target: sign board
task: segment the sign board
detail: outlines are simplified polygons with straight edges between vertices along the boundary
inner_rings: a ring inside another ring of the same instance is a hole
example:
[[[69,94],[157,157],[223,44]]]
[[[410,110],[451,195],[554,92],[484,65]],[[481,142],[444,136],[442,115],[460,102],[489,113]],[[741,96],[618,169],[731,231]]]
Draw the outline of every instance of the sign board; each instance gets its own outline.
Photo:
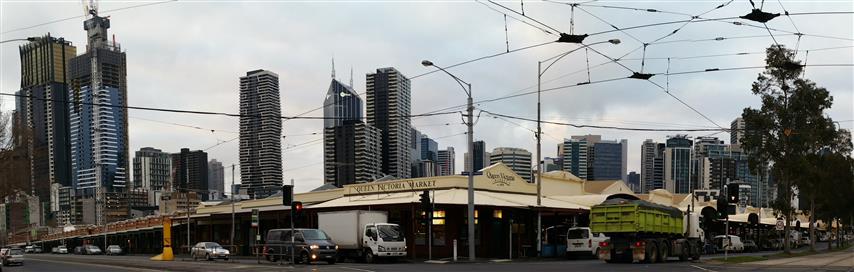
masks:
[[[386,193],[406,191],[427,190],[436,188],[436,179],[410,179],[408,180],[402,180],[391,182],[386,182],[368,183],[348,186],[348,194]]]
[[[783,231],[785,226],[784,225],[784,221],[781,219],[777,219],[776,223],[775,228],[777,231]]]
[[[251,227],[258,227],[259,219],[259,210],[257,209],[252,209],[251,223]]]

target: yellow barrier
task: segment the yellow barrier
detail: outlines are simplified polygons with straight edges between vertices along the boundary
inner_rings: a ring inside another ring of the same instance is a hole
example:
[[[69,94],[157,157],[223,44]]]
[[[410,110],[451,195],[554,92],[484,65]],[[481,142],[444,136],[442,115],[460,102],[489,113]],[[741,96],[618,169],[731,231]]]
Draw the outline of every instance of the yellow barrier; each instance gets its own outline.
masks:
[[[171,245],[171,218],[167,217],[162,218],[163,228],[163,252],[156,256],[150,258],[150,260],[157,261],[173,261],[174,257]]]

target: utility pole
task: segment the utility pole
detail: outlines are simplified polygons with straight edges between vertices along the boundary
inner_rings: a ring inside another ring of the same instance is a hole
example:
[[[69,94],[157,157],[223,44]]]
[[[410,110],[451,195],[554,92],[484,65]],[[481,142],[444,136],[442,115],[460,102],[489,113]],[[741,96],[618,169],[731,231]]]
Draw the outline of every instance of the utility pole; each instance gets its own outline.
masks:
[[[538,208],[541,206],[542,171],[541,166],[542,157],[541,152],[541,90],[542,66],[542,62],[538,62],[537,101],[537,131],[535,137],[537,141],[536,147],[537,159],[537,199],[536,203]],[[541,213],[538,209],[537,213],[537,235],[536,242],[537,256],[541,256],[541,251],[542,243],[541,239],[542,235],[542,220]]]
[[[189,171],[188,163],[184,163],[185,173],[185,178],[186,176],[185,185],[185,197],[186,201],[185,201],[187,216],[186,215],[187,244],[187,248],[189,254],[191,250],[190,241],[191,243],[190,234],[190,207],[189,200],[190,202],[189,193]],[[187,157],[186,161],[190,160]]]
[[[234,243],[235,225],[235,210],[234,197],[235,191],[234,193],[235,169],[235,164],[232,164],[232,171],[231,194],[231,222],[230,239],[229,241],[231,245],[231,250],[234,251],[235,241]]]

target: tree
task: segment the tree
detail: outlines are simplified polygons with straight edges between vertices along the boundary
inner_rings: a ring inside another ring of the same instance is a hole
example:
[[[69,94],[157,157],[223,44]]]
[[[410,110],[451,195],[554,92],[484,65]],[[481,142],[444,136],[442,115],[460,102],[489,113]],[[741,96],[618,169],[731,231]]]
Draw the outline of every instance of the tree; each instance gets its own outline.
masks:
[[[789,231],[794,211],[791,204],[794,188],[798,188],[814,199],[817,194],[813,188],[817,181],[808,175],[813,171],[803,171],[814,167],[807,155],[816,154],[821,150],[839,145],[841,133],[835,129],[832,119],[823,113],[831,107],[833,99],[827,90],[806,79],[800,78],[804,66],[794,60],[795,52],[777,44],[766,50],[766,68],[752,85],[752,92],[761,98],[761,109],[745,108],[742,114],[747,130],[742,141],[742,146],[750,155],[750,166],[755,172],[768,162],[772,163],[771,172],[778,184],[778,196],[773,206],[786,217],[784,251],[790,253]]]

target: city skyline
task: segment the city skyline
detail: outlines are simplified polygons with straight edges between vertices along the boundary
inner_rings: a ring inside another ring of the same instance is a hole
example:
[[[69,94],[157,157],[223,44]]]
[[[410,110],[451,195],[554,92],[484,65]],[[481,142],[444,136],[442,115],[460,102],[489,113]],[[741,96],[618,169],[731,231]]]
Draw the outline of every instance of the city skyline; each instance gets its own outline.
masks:
[[[209,45],[199,52],[190,52],[186,49],[199,45],[198,36],[207,33],[229,33],[229,28],[202,27],[198,21],[187,20],[186,28],[195,30],[177,29],[155,35],[142,35],[132,20],[164,12],[147,27],[157,27],[185,20],[175,15],[190,6],[178,2],[111,14],[111,30],[126,49],[134,53],[128,56],[129,105],[236,112],[236,78],[247,70],[262,66],[282,75],[282,115],[293,116],[318,107],[328,82],[328,57],[334,54],[342,67],[355,66],[356,75],[364,75],[380,67],[395,67],[410,78],[430,70],[419,66],[420,59],[430,59],[444,66],[503,50],[504,42],[500,15],[475,3],[460,4],[460,11],[445,15],[456,21],[462,20],[463,11],[485,21],[464,30],[490,30],[468,50],[447,50],[460,44],[439,42],[436,50],[410,49],[403,28],[422,27],[433,41],[438,32],[461,37],[463,30],[441,32],[444,24],[416,16],[406,27],[398,27],[377,49],[364,54],[338,46],[306,47],[323,42],[297,35],[295,44],[276,40],[245,44],[261,52],[229,51],[214,59],[201,62],[217,50],[236,45],[233,41]],[[663,122],[669,127],[698,127],[713,126],[650,84],[621,81],[544,94],[544,119],[582,123],[642,127],[661,126]],[[188,146],[192,149],[205,149],[220,144],[207,152],[227,165],[237,162],[237,141],[219,144],[237,135],[225,131],[237,131],[237,119],[129,111],[130,151],[149,146],[172,151]],[[758,71],[748,73],[715,73],[700,80],[696,77],[670,77],[669,84],[676,94],[724,127],[740,114],[740,108],[759,104],[748,90]],[[521,52],[457,68],[462,78],[472,82],[475,100],[500,96],[534,84],[531,76],[536,60],[576,47],[568,45],[555,45],[547,48]],[[293,136],[282,143],[284,180],[297,179],[297,191],[306,191],[323,184],[322,145],[286,148],[315,139],[310,136],[294,136],[322,132],[322,121],[292,120],[283,123],[283,134]],[[553,146],[569,135],[598,134],[610,139],[628,139],[629,171],[640,172],[640,145],[647,138],[660,142],[677,133],[627,132],[610,130],[578,129],[544,125],[543,147]],[[412,115],[463,103],[462,97],[452,81],[429,75],[412,80]],[[493,118],[484,113],[482,121],[475,126],[475,138],[484,140],[491,146],[508,146],[533,150],[534,140],[530,132],[516,125]],[[829,68],[807,68],[807,76],[830,90],[836,102],[830,112],[832,117],[840,121],[851,119],[852,84],[835,79],[851,73],[851,67]],[[694,44],[649,50],[647,57],[703,55],[688,51],[693,45],[701,48],[691,50],[721,53],[762,51],[773,41],[766,39],[747,39],[712,45]],[[56,10],[43,4],[25,8],[4,2],[3,29],[40,23],[39,19],[68,17],[60,7],[75,7],[80,3],[58,4]],[[4,34],[4,38],[50,35],[64,38],[79,46],[86,44],[80,18],[29,30]],[[698,23],[680,32],[673,40],[767,34],[763,31]],[[672,60],[673,71],[746,66],[760,64],[762,54],[695,62]],[[464,131],[464,127],[457,125],[460,116],[413,118],[412,125],[426,134],[438,138]],[[20,76],[17,47],[3,45],[2,88],[5,93],[17,90]],[[530,97],[480,105],[479,109],[526,117],[535,116],[534,105]],[[510,20],[510,49],[553,39],[549,35]],[[851,27],[842,20],[839,29],[827,31],[814,22],[798,20],[802,32],[851,37]],[[836,63],[835,59],[851,59],[850,49],[824,54],[817,50],[809,55],[810,63]],[[549,15],[548,9],[565,12],[559,4],[533,3],[526,6],[532,14],[543,14],[549,24],[566,25]],[[805,36],[799,45],[802,50],[851,44],[847,42]],[[617,57],[633,49],[638,43],[622,33],[615,33],[625,44],[596,49]],[[456,169],[462,169],[465,135],[437,140],[440,146],[452,146],[457,150]],[[310,51],[304,56],[265,59],[257,56],[276,50],[278,46]],[[827,3],[813,7],[791,2],[787,8],[798,11],[845,9],[851,4]],[[568,63],[583,63],[585,53],[577,52],[556,67],[564,70],[556,75],[582,68]],[[609,29],[587,16],[575,31],[592,32]],[[611,65],[602,70],[593,70],[593,80],[623,74],[618,66]],[[675,4],[671,9],[694,12],[707,6],[699,4]],[[665,61],[658,59],[647,63],[646,69],[662,73],[666,68]],[[143,120],[138,118],[193,125],[206,129],[197,130]],[[612,16],[604,18],[620,26],[643,24]],[[409,8],[393,5],[375,12],[382,15]],[[550,85],[557,86],[587,80],[580,75]],[[517,78],[501,77],[505,72],[494,67],[514,67],[511,73],[521,75]],[[776,39],[789,46],[795,46],[795,37],[781,35]],[[787,29],[791,27],[785,20],[774,20],[768,26]],[[31,19],[20,17],[36,10],[44,10],[46,15]],[[714,15],[723,17],[746,7],[745,3],[733,3],[740,7]],[[344,25],[326,24],[319,31],[339,31]],[[355,89],[364,91],[364,76],[355,76]],[[223,4],[205,8],[215,13],[232,6]],[[179,76],[183,70],[197,70],[189,79]],[[4,110],[13,107],[12,99],[3,98]],[[102,9],[121,7],[123,4],[103,3]],[[646,40],[664,30],[659,29],[639,38]],[[626,60],[626,65],[638,70],[639,62]],[[624,95],[622,90],[631,90],[643,95]],[[591,64],[602,60],[591,52]],[[840,127],[851,129],[851,122],[841,122]],[[546,147],[543,157],[556,156]],[[199,97],[206,97],[205,103],[191,103]],[[270,4],[276,8],[289,8],[288,4]],[[315,111],[305,116],[321,116],[323,111]],[[233,67],[223,67],[215,62],[231,63]],[[536,127],[533,123],[521,123],[528,128]],[[689,135],[695,137],[710,134],[706,132]],[[255,6],[247,8],[253,12],[261,12]],[[728,139],[726,132],[714,136]],[[595,93],[608,94],[603,97],[592,97]],[[326,7],[319,3],[308,8]],[[213,67],[200,67],[196,61]],[[641,57],[638,51],[629,57]],[[433,6],[420,6],[430,11]],[[353,39],[370,45],[363,39]]]

